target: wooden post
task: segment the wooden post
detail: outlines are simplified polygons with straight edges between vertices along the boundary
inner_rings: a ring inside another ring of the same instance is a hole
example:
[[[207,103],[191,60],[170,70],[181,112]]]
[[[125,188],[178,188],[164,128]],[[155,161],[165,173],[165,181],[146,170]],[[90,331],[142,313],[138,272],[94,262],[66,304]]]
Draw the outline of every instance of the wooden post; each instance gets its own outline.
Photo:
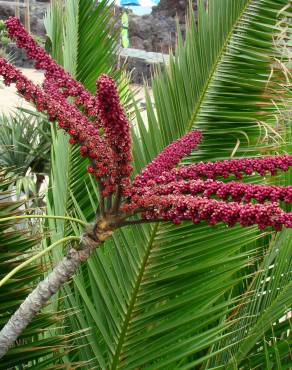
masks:
[[[19,1],[20,0],[16,0],[15,3],[15,16],[18,18],[20,18],[19,2]]]
[[[29,0],[25,0],[25,10],[24,8],[25,14],[25,27],[28,32],[30,32],[30,9],[29,5],[30,1]]]

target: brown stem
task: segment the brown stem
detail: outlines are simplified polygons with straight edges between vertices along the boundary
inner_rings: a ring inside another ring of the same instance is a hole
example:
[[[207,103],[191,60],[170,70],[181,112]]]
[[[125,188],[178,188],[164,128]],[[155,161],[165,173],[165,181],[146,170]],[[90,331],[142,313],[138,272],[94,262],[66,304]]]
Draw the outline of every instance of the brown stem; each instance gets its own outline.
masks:
[[[118,225],[121,227],[131,225],[143,224],[144,223],[152,223],[166,221],[163,219],[140,219],[138,220],[128,221],[122,222]]]
[[[44,280],[40,282],[20,306],[0,332],[0,359],[4,356],[17,339],[39,311],[46,305],[51,297],[67,282],[68,282],[75,273],[82,262],[86,261],[99,244],[106,240],[111,234],[111,230],[106,230],[107,224],[100,222],[101,223],[94,228],[90,228],[83,236],[81,240],[81,249],[77,249],[73,247],[70,248],[67,254]],[[92,230],[97,230],[95,235]]]
[[[105,215],[105,205],[104,198],[102,194],[103,188],[102,189],[102,185],[99,180],[98,182],[98,186],[100,197],[99,209],[102,217],[103,216]]]
[[[112,209],[112,200],[113,196],[111,193],[108,197],[107,202],[107,212],[111,213]]]
[[[115,214],[117,214],[119,210],[121,202],[122,194],[122,187],[120,186],[118,186],[118,188],[116,192],[115,203],[114,201],[113,212]]]

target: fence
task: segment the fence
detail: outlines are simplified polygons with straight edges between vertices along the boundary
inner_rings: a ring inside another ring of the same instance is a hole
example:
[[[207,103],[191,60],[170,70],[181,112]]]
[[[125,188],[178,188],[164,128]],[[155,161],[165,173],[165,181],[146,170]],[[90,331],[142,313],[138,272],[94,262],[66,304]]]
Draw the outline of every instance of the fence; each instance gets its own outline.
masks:
[[[30,32],[30,0],[23,0],[23,2],[20,1],[20,0],[17,0],[13,1],[0,1],[0,6],[3,5],[11,5],[15,7],[15,16],[19,18],[20,16],[20,10],[23,9],[24,11],[24,25],[28,32]]]

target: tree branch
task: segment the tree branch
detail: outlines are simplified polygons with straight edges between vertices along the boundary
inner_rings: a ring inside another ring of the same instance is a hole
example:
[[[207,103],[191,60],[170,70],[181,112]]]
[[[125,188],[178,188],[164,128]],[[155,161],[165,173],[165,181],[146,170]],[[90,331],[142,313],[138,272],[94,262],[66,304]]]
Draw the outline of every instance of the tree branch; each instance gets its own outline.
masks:
[[[60,244],[67,242],[67,241],[78,240],[80,241],[80,237],[70,236],[61,239],[41,251],[30,258],[26,260],[20,264],[11,271],[1,280],[0,281],[0,288],[13,276],[31,263],[44,255]]]
[[[87,260],[96,247],[109,237],[111,235],[111,231],[104,230],[103,233],[94,238],[89,232],[83,235],[81,243],[81,249],[70,248],[67,254],[46,278],[41,282],[36,287],[25,300],[3,328],[0,332],[0,358],[2,358],[13,344],[18,337],[25,329],[39,311],[47,304],[49,300],[60,288],[64,284],[69,281],[74,274],[81,263]]]
[[[121,227],[130,225],[134,225],[146,223],[152,223],[165,221],[167,220],[161,219],[141,219],[137,220],[129,221],[122,222],[119,226]]]
[[[122,187],[119,185],[117,189],[116,194],[115,201],[113,207],[113,213],[116,214],[118,213],[120,207],[122,196]]]

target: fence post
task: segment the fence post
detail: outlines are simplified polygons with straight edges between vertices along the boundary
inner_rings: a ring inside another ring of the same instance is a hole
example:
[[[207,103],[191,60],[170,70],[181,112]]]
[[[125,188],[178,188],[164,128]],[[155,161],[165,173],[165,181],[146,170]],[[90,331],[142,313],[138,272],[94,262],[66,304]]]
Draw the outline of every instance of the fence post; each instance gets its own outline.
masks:
[[[24,8],[25,14],[25,27],[28,32],[30,32],[30,9],[29,5],[30,1],[29,0],[25,0],[25,10]]]
[[[15,0],[15,16],[18,18],[20,18],[19,2],[19,0]]]

